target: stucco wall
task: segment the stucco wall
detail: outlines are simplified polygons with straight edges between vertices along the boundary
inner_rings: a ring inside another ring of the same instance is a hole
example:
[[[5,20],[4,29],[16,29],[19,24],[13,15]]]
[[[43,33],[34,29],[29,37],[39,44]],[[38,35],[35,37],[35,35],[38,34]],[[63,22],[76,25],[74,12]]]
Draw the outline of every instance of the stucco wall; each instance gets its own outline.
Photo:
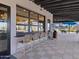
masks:
[[[47,24],[47,19],[50,19],[52,23],[52,21],[53,17],[52,19],[53,15],[52,14],[45,10],[44,9],[41,11],[39,6],[38,6],[32,2],[28,0],[0,0],[0,3],[7,5],[11,7],[11,54],[14,54],[16,51],[16,45],[17,47],[16,43],[17,45],[16,40],[17,42],[15,35],[16,37],[16,5],[19,5],[24,7],[28,9],[36,12],[46,16],[46,22]],[[47,28],[47,27],[46,26],[46,28]],[[47,32],[47,29],[46,30]]]

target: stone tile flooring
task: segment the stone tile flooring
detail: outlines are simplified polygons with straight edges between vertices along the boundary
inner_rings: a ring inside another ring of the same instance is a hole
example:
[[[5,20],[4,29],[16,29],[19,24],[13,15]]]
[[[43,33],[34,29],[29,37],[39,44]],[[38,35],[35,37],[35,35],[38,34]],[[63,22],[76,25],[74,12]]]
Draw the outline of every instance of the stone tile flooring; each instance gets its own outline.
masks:
[[[39,44],[37,48],[32,48],[32,50],[20,59],[79,59],[79,42],[77,41],[73,41],[59,40],[48,40],[44,42],[40,44]]]

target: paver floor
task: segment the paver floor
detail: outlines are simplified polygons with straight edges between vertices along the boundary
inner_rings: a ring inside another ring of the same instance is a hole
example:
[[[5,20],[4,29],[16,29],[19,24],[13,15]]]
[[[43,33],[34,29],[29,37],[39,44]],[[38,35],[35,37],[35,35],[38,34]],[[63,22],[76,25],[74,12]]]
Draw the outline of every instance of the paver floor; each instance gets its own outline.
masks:
[[[21,58],[22,59],[79,59],[79,42],[77,41],[73,41],[59,40],[48,40],[44,42],[39,44],[37,47],[32,49],[31,51]]]

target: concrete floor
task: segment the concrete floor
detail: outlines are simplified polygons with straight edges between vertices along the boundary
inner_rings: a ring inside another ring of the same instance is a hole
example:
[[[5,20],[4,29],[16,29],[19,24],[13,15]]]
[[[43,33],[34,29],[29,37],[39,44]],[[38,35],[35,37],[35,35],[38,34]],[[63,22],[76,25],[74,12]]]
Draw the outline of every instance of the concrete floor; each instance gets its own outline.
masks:
[[[32,50],[20,59],[79,59],[79,42],[77,41],[72,41],[64,40],[60,40],[56,39],[58,40],[48,40],[40,44],[39,44],[37,48],[32,48]]]

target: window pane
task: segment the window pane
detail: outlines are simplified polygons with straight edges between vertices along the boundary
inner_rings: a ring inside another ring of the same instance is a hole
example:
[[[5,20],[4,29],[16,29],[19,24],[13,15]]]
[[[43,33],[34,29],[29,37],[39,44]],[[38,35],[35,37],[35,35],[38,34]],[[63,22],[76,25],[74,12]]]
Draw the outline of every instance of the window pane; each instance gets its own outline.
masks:
[[[0,34],[2,32],[6,32],[7,30],[7,22],[0,22]]]
[[[28,32],[28,26],[26,26],[26,32]]]
[[[43,29],[44,26],[44,23],[43,22],[39,22],[39,31],[44,31],[44,27]]]
[[[24,18],[24,17],[17,16],[16,19],[16,23],[19,24],[28,24],[28,20],[30,20],[28,18]]]
[[[44,31],[43,26],[39,26],[39,31]]]
[[[5,20],[7,20],[7,12],[3,10],[0,10],[0,19]]]
[[[39,26],[43,26],[43,23],[39,23]]]
[[[17,29],[16,27],[17,31],[18,32],[28,32],[28,26],[17,25]]]
[[[29,15],[29,11],[23,8],[19,7],[17,7],[17,15],[24,16],[24,17],[28,17]]]
[[[38,21],[34,20],[35,19],[30,19],[30,24],[33,25],[38,25]]]
[[[38,31],[38,26],[30,26],[30,32],[34,32]]]
[[[39,15],[39,19],[40,21],[44,21],[44,16]]]
[[[35,12],[30,12],[30,18],[34,18],[34,19],[38,20],[38,14],[34,13]]]

